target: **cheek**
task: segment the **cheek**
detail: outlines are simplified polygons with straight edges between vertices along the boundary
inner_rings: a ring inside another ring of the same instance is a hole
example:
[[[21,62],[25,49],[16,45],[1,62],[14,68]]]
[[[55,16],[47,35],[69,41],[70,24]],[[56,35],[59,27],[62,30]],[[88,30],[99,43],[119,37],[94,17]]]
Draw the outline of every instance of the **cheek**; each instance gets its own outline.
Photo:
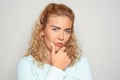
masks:
[[[48,50],[50,50],[50,42],[51,42],[50,38],[45,35],[44,34],[44,39],[43,37],[44,43],[45,45]]]
[[[48,35],[44,35],[44,40],[45,44],[49,44],[50,43],[52,38],[50,38],[52,37]]]
[[[45,33],[44,36],[44,40],[48,42],[49,40],[49,42],[54,40],[55,36],[52,32],[49,31]]]
[[[46,33],[45,35],[44,33],[44,42],[47,48],[50,49],[51,46],[50,43],[55,41],[52,41],[55,39],[54,35],[50,33]]]
[[[70,39],[71,35],[67,35],[65,38],[65,43],[67,43]]]

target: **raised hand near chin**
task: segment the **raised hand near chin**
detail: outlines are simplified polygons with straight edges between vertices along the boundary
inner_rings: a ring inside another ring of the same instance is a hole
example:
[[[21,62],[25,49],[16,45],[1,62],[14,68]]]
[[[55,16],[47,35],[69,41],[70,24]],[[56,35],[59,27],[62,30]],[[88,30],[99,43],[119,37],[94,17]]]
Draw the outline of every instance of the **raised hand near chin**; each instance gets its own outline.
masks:
[[[62,70],[63,70],[70,64],[71,60],[67,55],[66,51],[65,53],[66,48],[64,47],[62,47],[56,54],[55,50],[55,46],[52,42],[51,45],[52,49],[51,47],[52,51],[51,49],[51,62],[52,66],[54,66]]]

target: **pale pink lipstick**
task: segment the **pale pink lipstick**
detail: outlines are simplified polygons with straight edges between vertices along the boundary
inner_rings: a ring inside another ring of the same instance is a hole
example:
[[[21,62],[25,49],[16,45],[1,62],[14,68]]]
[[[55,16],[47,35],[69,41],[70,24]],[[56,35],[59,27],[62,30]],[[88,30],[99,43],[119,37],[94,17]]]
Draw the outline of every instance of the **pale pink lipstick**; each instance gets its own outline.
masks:
[[[63,47],[63,44],[61,43],[55,43],[55,45],[59,47]]]

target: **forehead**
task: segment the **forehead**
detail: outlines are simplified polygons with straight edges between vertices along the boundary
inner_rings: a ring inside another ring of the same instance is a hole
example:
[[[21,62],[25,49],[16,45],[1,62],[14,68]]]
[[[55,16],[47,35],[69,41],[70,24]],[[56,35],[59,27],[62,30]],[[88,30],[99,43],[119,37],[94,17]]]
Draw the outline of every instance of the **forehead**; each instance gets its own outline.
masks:
[[[50,16],[49,17],[47,23],[49,25],[54,25],[59,27],[68,28],[72,28],[73,21],[72,23],[72,21],[69,17],[65,16],[52,15]]]

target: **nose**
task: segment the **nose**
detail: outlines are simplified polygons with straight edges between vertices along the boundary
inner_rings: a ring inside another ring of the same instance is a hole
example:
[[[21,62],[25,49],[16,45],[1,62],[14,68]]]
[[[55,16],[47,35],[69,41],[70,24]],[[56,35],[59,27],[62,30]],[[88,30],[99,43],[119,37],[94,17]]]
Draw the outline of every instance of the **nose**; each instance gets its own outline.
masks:
[[[58,39],[62,41],[64,40],[64,32],[62,30],[59,34]]]

